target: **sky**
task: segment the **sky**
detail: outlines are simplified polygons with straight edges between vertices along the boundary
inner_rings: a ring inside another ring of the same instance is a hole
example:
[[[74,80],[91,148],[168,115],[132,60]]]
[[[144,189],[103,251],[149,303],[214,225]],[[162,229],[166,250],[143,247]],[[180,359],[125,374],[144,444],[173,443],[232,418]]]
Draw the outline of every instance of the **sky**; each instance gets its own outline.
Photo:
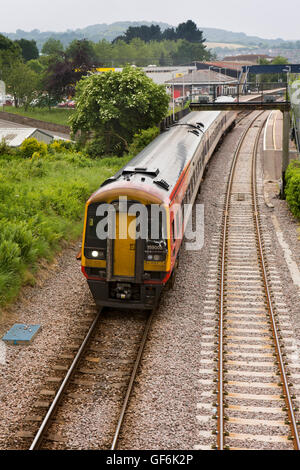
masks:
[[[200,27],[213,27],[238,32],[242,32],[267,39],[281,38],[287,40],[300,40],[300,0],[251,0],[247,2],[240,0],[216,0],[212,1],[190,0],[123,0],[63,0],[2,0],[0,6],[0,32],[14,32],[18,29],[29,31],[33,29],[58,31],[81,28],[90,25],[102,23],[112,23],[118,21],[148,21],[165,22],[175,26],[184,21],[191,19]]]

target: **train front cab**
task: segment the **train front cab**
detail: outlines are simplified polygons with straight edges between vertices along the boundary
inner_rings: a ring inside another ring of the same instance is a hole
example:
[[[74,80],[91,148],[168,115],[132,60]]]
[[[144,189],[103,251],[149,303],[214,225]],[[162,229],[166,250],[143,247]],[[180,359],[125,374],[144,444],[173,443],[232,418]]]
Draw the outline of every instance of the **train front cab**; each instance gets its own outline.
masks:
[[[168,205],[155,198],[133,198],[131,194],[122,196],[126,201],[112,196],[108,199],[96,201],[91,200],[87,203],[82,249],[82,271],[86,277],[92,294],[97,305],[114,307],[146,309],[152,309],[157,303],[163,288],[170,276],[171,264],[171,249]],[[137,210],[137,205],[141,205],[147,213],[146,225],[144,221],[146,212],[142,215]],[[99,232],[105,227],[106,237],[99,238]],[[157,226],[153,231],[153,224],[159,220],[157,236]],[[114,208],[110,214],[105,209],[109,206]],[[157,218],[157,209],[159,213]]]

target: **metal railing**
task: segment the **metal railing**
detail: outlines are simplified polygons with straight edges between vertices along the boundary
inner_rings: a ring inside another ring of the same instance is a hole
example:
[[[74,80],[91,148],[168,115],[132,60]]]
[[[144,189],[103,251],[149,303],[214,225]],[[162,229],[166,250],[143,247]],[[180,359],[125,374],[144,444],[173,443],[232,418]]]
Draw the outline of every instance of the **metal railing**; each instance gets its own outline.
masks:
[[[254,82],[234,83],[232,84],[219,82],[221,83],[208,84],[202,85],[201,90],[189,96],[190,101],[194,102],[198,102],[198,100],[203,100],[204,97],[208,97],[210,102],[215,101],[220,96],[230,96],[234,98],[238,101],[244,96],[253,96],[253,101],[257,97],[256,101],[263,102],[275,100],[288,101],[288,85],[284,82],[264,82],[260,83]]]
[[[160,131],[161,132],[162,132],[168,128],[173,124],[182,118],[186,115],[191,112],[189,108],[187,107],[188,108],[184,108],[174,113],[174,114],[175,115],[171,114],[162,120],[159,125]]]

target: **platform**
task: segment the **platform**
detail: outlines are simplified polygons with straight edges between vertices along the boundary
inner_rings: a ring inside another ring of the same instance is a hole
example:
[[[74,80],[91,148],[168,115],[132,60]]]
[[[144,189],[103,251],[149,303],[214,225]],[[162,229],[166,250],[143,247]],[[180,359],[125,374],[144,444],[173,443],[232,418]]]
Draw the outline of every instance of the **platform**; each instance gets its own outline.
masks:
[[[193,111],[235,111],[239,112],[244,111],[267,110],[279,110],[283,112],[287,112],[290,111],[291,106],[290,102],[278,101],[271,102],[253,101],[240,101],[238,102],[221,102],[199,103],[190,103],[189,107]]]
[[[41,325],[33,325],[19,324],[15,323],[12,327],[2,338],[2,340],[9,344],[17,345],[24,344],[29,344],[37,334],[41,327]]]
[[[274,111],[269,114],[263,133],[262,160],[264,179],[264,193],[266,202],[269,207],[272,206],[270,202],[274,197],[279,196],[282,186],[282,153],[283,115],[278,111]],[[298,157],[297,151],[293,141],[289,141],[288,163],[293,159],[297,159]]]

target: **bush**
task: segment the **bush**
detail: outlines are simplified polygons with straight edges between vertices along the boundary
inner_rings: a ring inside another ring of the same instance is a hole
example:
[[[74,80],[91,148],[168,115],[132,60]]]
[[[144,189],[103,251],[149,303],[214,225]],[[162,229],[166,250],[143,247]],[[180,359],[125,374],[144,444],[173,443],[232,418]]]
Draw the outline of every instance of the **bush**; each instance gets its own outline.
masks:
[[[41,156],[42,155],[38,152],[34,152],[32,155],[31,159],[32,161],[35,160],[39,159]]]
[[[289,165],[287,169],[285,177],[286,181],[286,185],[285,192],[287,202],[291,211],[296,218],[300,219],[300,162],[294,159]]]
[[[103,137],[99,137],[90,141],[86,144],[84,149],[86,154],[92,159],[101,158],[105,155],[106,148],[105,143]]]
[[[23,158],[32,158],[33,154],[36,153],[40,154],[40,156],[43,156],[47,154],[47,145],[43,142],[39,142],[37,139],[33,138],[29,138],[24,140],[24,141],[20,147],[20,153]]]
[[[11,155],[13,153],[13,149],[10,147],[9,147],[4,138],[3,138],[0,143],[0,155]]]
[[[71,151],[73,150],[73,143],[69,141],[61,140],[55,140],[55,141],[48,145],[48,151],[50,151],[50,153],[58,153],[66,151],[66,150]]]
[[[157,137],[159,133],[159,130],[157,126],[142,130],[134,135],[133,140],[130,146],[129,147],[129,153],[134,156],[138,154],[141,151],[153,140]]]

